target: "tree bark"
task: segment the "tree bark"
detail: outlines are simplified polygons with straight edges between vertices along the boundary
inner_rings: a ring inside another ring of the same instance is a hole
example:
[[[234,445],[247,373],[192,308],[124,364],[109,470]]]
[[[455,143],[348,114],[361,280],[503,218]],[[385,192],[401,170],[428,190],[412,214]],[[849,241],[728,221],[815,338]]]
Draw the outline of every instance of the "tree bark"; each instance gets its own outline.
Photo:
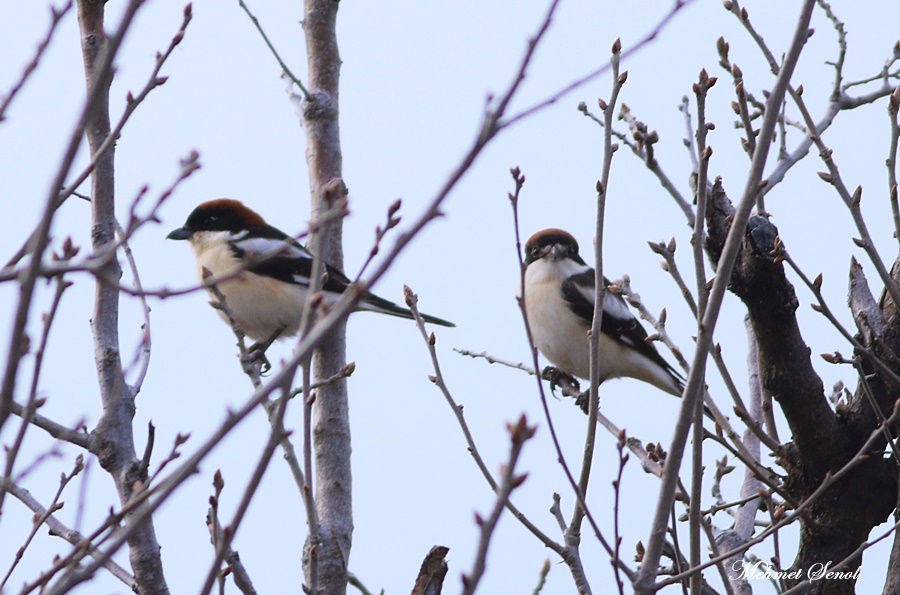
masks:
[[[728,288],[746,304],[759,349],[760,381],[779,403],[792,431],[792,441],[783,445],[776,456],[788,475],[783,486],[799,502],[804,501],[831,475],[853,459],[876,426],[876,418],[860,386],[848,407],[833,412],[827,401],[821,380],[812,367],[810,350],[803,339],[795,315],[799,302],[777,255],[777,229],[763,217],[752,217],[748,224],[742,249]],[[872,528],[884,521],[893,509],[897,496],[897,467],[893,459],[881,457],[885,443],[874,445],[871,456],[857,465],[809,506],[802,520],[799,551],[791,569],[800,571],[803,581],[812,573],[837,564],[852,554],[867,538]],[[718,179],[710,192],[711,206],[706,217],[709,230],[707,250],[715,265],[731,222],[732,207]],[[855,581],[850,579],[831,580],[823,579],[811,583],[806,593],[854,593]],[[871,381],[883,414],[891,415],[886,405],[900,396],[900,388],[877,376]],[[841,570],[852,572],[858,568],[862,559],[861,554]],[[870,348],[878,355],[877,349],[888,350],[883,340],[872,339]]]
[[[146,487],[147,469],[143,468],[135,453],[132,423],[135,410],[134,395],[125,381],[120,358],[118,334],[118,289],[97,279],[94,309],[91,322],[103,413],[93,433],[93,450],[103,468],[112,475],[122,505],[129,501],[135,491]],[[88,90],[98,84],[101,88],[90,110],[85,130],[93,158],[110,132],[109,107],[109,89],[112,79],[112,69],[97,68],[107,47],[107,40],[104,30],[104,0],[78,0],[78,10],[86,81]],[[116,241],[114,158],[114,148],[110,147],[97,161],[91,179],[92,245],[96,254]],[[130,559],[138,587],[142,595],[167,595],[169,591],[164,578],[160,551],[152,522],[148,519],[135,529],[128,540]],[[98,275],[117,281],[122,273],[116,258],[110,258]],[[126,523],[130,523],[139,507],[125,517]]]
[[[313,441],[315,452],[315,499],[319,522],[319,535],[310,535],[305,556],[305,574],[310,579],[309,560],[317,560],[318,580],[317,591],[328,595],[346,593],[348,564],[353,530],[350,456],[351,452],[347,383],[343,379],[318,388],[313,413]],[[343,199],[346,193],[342,180],[342,163],[338,113],[339,79],[341,63],[336,36],[337,0],[305,0],[304,28],[308,57],[309,97],[304,103],[303,117],[308,140],[307,153],[313,222],[330,209],[334,201]],[[315,349],[313,370],[316,377],[326,378],[336,375],[346,363],[345,325],[341,324]],[[343,270],[342,221],[338,218],[313,232],[322,236],[313,240],[324,262]],[[309,547],[316,547],[316,556],[309,557]]]

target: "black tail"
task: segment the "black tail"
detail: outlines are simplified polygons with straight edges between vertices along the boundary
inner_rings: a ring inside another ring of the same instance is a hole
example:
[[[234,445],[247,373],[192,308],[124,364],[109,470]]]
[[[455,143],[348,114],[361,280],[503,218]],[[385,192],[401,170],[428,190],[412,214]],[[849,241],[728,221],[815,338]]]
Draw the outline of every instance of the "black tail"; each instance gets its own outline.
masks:
[[[360,305],[360,309],[386,314],[408,319],[415,319],[411,311],[385,299],[370,293],[363,299]],[[419,313],[426,322],[447,327],[455,327],[454,323],[423,313]]]

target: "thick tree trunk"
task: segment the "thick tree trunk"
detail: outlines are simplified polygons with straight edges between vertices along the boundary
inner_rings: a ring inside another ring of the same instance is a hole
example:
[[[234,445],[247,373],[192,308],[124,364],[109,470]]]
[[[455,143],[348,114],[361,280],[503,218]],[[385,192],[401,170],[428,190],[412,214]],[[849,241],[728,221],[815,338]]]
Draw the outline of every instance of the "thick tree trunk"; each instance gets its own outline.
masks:
[[[730,288],[746,305],[759,348],[761,384],[776,398],[792,430],[792,441],[783,445],[777,454],[779,462],[788,474],[784,484],[786,490],[798,503],[806,500],[826,479],[853,459],[877,425],[877,418],[861,386],[847,407],[833,411],[826,400],[822,382],[811,365],[811,351],[803,339],[795,316],[798,300],[778,258],[777,229],[764,218],[755,217],[750,220]],[[871,454],[814,500],[803,515],[799,552],[790,570],[798,571],[802,581],[845,560],[866,540],[871,530],[887,518],[897,501],[897,467],[894,459],[882,457],[885,443],[873,444]],[[718,179],[710,192],[708,253],[715,264],[731,222],[732,207]],[[878,376],[869,362],[873,376],[868,385],[883,415],[889,416],[894,400],[900,396],[900,387]],[[803,592],[815,594],[849,594],[855,591],[855,579],[848,577],[827,579],[824,573]],[[891,344],[882,336],[863,338],[864,345],[884,361],[890,361]],[[860,556],[839,569],[852,574],[862,562]],[[881,317],[881,310],[876,306],[862,317],[873,322],[876,316]],[[855,295],[851,288],[851,307]],[[874,298],[865,302],[874,306]],[[865,293],[857,286],[856,294]]]
[[[309,560],[317,560],[318,579],[317,592],[330,595],[346,593],[347,571],[353,528],[352,513],[351,452],[348,395],[345,380],[340,380],[318,388],[314,407],[313,440],[315,452],[315,499],[319,522],[319,535],[311,536],[307,548],[305,571],[309,581]],[[336,36],[337,0],[306,0],[304,26],[308,56],[310,97],[304,103],[303,117],[308,140],[307,149],[313,221],[329,210],[334,201],[343,199],[346,193],[342,180],[342,164],[338,112],[339,79],[341,63]],[[314,375],[319,378],[334,377],[346,364],[345,326],[341,324],[317,348],[314,359]],[[324,261],[338,269],[343,269],[342,236],[342,221],[338,218],[316,231],[321,237],[312,239]],[[316,547],[314,558],[308,555],[310,547]]]
[[[96,284],[95,306],[91,322],[103,413],[93,434],[94,452],[103,468],[112,475],[122,505],[130,500],[135,490],[141,489],[148,479],[147,471],[136,457],[132,425],[135,408],[134,397],[124,378],[120,357],[118,335],[118,290],[113,286],[98,280]],[[87,87],[102,86],[87,121],[86,134],[96,164],[92,176],[92,246],[97,253],[116,241],[115,234],[114,147],[98,157],[97,152],[110,132],[108,101],[112,70],[98,73],[97,65],[107,45],[104,29],[104,0],[79,0],[78,11]],[[147,520],[134,530],[128,541],[131,563],[141,595],[167,595],[169,591],[164,578],[160,550],[151,520]],[[116,258],[110,258],[100,274],[116,281],[122,274]],[[138,508],[126,516],[126,524],[139,512]]]

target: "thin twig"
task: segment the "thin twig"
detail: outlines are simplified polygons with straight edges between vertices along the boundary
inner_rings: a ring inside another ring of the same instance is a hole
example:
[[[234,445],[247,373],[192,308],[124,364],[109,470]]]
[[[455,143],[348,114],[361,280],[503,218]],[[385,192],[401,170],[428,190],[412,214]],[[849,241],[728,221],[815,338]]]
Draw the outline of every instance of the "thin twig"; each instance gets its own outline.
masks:
[[[648,169],[653,173],[664,189],[668,192],[684,215],[687,225],[693,225],[694,215],[692,207],[689,201],[685,199],[665,172],[655,156],[654,146],[659,140],[659,135],[654,131],[649,131],[646,125],[635,117],[630,109],[626,104],[622,103],[619,118],[627,123],[633,137],[633,141],[623,134],[615,131],[612,132],[623,143],[631,149],[632,153],[643,161]],[[587,112],[586,108],[581,108],[584,114],[603,124]]]
[[[707,145],[706,96],[716,82],[716,77],[709,77],[705,69],[700,72],[698,82],[693,85],[697,103],[697,129],[695,135],[700,164],[697,176],[695,220],[691,239],[698,304],[697,309],[697,321],[701,320],[705,313],[709,293],[706,277],[704,252],[706,215],[708,192],[708,173],[712,149]],[[700,541],[701,523],[700,512],[703,482],[703,401],[698,398],[695,403],[693,414],[691,492],[689,519],[689,547],[690,563],[692,567],[701,564],[701,545]],[[690,578],[690,588],[692,595],[699,595],[702,587],[702,575],[698,572]]]
[[[894,236],[900,243],[900,205],[898,201],[897,163],[898,147],[898,139],[900,139],[900,123],[898,123],[898,112],[900,112],[900,86],[890,94],[888,109],[890,124],[890,142],[886,164],[888,171],[888,189],[892,213],[894,221]]]
[[[73,284],[62,277],[57,278],[56,289],[49,311],[43,316],[43,327],[33,369],[31,385],[28,398],[21,415],[22,420],[14,441],[6,450],[6,462],[2,478],[8,480],[12,478],[15,462],[25,438],[26,433],[40,404],[38,400],[38,385],[49,338],[49,334],[65,290]],[[0,489],[0,511],[2,511],[5,496],[5,492]],[[65,253],[62,257],[67,257]]]
[[[301,91],[307,101],[311,99],[310,94],[303,84],[292,72],[288,67],[272,44],[256,16],[251,13],[244,0],[239,0],[239,5],[245,12],[263,39],[270,51],[278,62],[283,71],[290,79]]]
[[[5,113],[13,100],[37,68],[43,55],[51,41],[58,25],[63,18],[71,9],[73,5],[73,0],[69,0],[60,8],[50,6],[51,20],[50,25],[47,32],[39,43],[32,59],[24,69],[19,79],[6,94],[0,97],[0,123],[5,120]]]
[[[467,449],[493,492],[498,493],[499,485],[487,467],[478,449],[464,416],[463,407],[455,401],[444,378],[436,350],[436,338],[434,333],[428,333],[425,326],[425,322],[418,310],[418,297],[409,287],[404,286],[405,302],[413,314],[417,326],[426,344],[432,363],[434,374],[429,376],[429,380],[440,390],[446,401],[453,411],[467,444]],[[545,534],[508,500],[506,506],[517,520],[521,523],[547,547],[557,553],[568,564],[568,551]]]
[[[220,471],[216,470],[214,481],[216,493],[211,499],[211,505],[207,520],[207,524],[211,540],[217,553],[223,549],[223,561],[229,565],[224,572],[220,572],[220,590],[224,591],[224,579],[227,574],[232,574],[235,585],[244,595],[257,595],[250,577],[237,552],[223,542],[223,531],[218,518],[218,505],[222,489],[224,485]]]
[[[116,232],[124,252],[136,291],[139,293],[138,298],[140,304],[143,320],[141,327],[141,339],[132,364],[126,372],[126,376],[131,368],[137,364],[138,369],[134,382],[130,384],[134,397],[139,393],[148,372],[152,350],[152,341],[150,319],[150,308],[147,302],[147,296],[143,294],[143,289],[140,279],[139,271],[131,248],[126,239],[126,230],[116,221]]]
[[[208,595],[216,579],[220,567],[226,555],[230,551],[232,542],[275,451],[287,436],[279,432],[283,430],[283,420],[289,398],[281,398],[276,401],[279,405],[275,415],[278,423],[271,423],[272,428],[267,442],[241,498],[240,502],[231,523],[223,533],[218,545],[214,562],[211,566],[204,585],[199,592],[203,595]],[[280,387],[285,396],[289,389],[289,384]]]
[[[643,446],[641,441],[629,436],[626,440],[626,445],[629,449],[639,460],[643,469],[647,472],[659,477],[662,473],[662,467],[658,459],[651,456]],[[463,350],[453,349],[459,353],[477,359],[484,359],[490,363],[494,363],[522,371],[533,376],[537,375],[533,368],[521,363],[512,363],[483,352],[479,354]],[[617,437],[624,431],[618,427],[598,410],[597,423],[604,427],[612,436]],[[566,396],[577,398],[582,394],[579,388],[562,383],[558,386]]]
[[[536,427],[528,425],[524,413],[516,424],[507,424],[511,442],[510,454],[502,470],[502,477],[493,509],[486,520],[476,515],[476,522],[481,528],[480,537],[472,570],[463,576],[463,595],[474,595],[486,566],[488,548],[498,521],[505,507],[511,492],[525,481],[527,474],[515,475],[515,469],[524,444],[533,437],[536,431]]]
[[[614,556],[614,551],[600,530],[585,501],[584,496],[567,463],[553,422],[542,380],[538,377],[537,386],[540,400],[559,464],[563,471],[574,493],[578,505],[582,509],[601,545],[610,557]],[[513,168],[512,173],[516,186],[516,192],[508,194],[512,208],[517,262],[519,267],[519,287],[525,288],[525,271],[526,267],[523,256],[518,213],[518,204],[519,192],[524,181],[518,168]],[[525,291],[522,291],[518,303],[535,370],[539,367],[538,352],[527,314]],[[577,545],[581,537],[568,531],[565,533],[567,549],[577,555]],[[590,595],[590,586],[586,582],[582,584],[576,583],[576,587]],[[623,570],[631,579],[633,571],[625,568],[621,561],[613,561],[623,565]]]
[[[790,46],[769,97],[768,106],[760,132],[757,149],[752,160],[744,193],[737,207],[718,265],[706,312],[700,324],[694,360],[687,379],[683,402],[666,462],[662,484],[643,563],[633,584],[638,595],[649,595],[655,591],[654,578],[662,550],[664,532],[677,480],[677,473],[682,461],[686,439],[691,423],[694,403],[703,393],[707,357],[726,288],[735,265],[751,210],[755,205],[777,118],[777,110],[773,108],[781,103],[807,37],[814,0],[804,0]]]
[[[583,496],[587,494],[593,460],[596,437],[597,417],[599,408],[600,362],[599,345],[602,334],[601,329],[607,286],[603,273],[603,244],[606,201],[613,156],[619,145],[612,143],[612,120],[619,94],[627,79],[627,72],[619,73],[619,60],[622,48],[621,41],[617,39],[612,45],[610,62],[612,67],[612,86],[609,102],[601,102],[604,114],[604,144],[601,177],[596,186],[597,194],[597,207],[595,227],[594,257],[595,261],[594,280],[595,285],[592,323],[589,333],[589,374],[590,385],[588,399],[588,424],[585,435],[585,443],[578,488]],[[585,511],[576,505],[566,534],[576,535],[580,533]],[[522,186],[517,185],[516,191],[517,195]],[[614,562],[618,579],[618,564]],[[614,552],[614,556],[618,561],[618,555]]]
[[[609,71],[610,65],[605,65],[579,78],[545,99],[525,109],[511,117],[502,126],[508,127],[527,117],[552,105],[570,93]],[[655,40],[658,36],[672,21],[679,11],[691,4],[695,0],[675,0],[672,4],[672,8],[657,22],[652,30],[626,51],[621,54],[620,59],[626,60]]]
[[[621,556],[621,545],[622,539],[620,533],[620,503],[622,479],[625,467],[629,458],[628,454],[624,452],[626,444],[626,436],[623,430],[618,437],[617,445],[618,463],[617,478],[613,481],[614,499],[613,515],[614,525],[614,558],[613,567],[616,584],[620,595],[624,595],[624,583],[621,577],[619,566],[615,561],[619,560]]]
[[[50,534],[64,539],[81,551],[85,551],[96,559],[104,559],[102,566],[136,593],[138,592],[135,579],[129,572],[111,560],[109,560],[80,533],[69,528],[59,521],[52,513],[59,509],[57,503],[49,508],[43,507],[28,491],[5,479],[0,479],[0,490],[7,491],[34,512],[36,517],[40,522],[35,522],[35,530],[43,523],[49,528]]]

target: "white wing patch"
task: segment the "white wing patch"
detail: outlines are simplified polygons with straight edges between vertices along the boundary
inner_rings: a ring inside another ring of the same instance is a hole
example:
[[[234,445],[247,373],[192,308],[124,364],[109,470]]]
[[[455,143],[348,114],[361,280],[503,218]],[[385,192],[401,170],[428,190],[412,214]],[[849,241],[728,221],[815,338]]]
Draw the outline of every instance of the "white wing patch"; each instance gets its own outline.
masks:
[[[244,238],[247,232],[241,232],[231,237],[231,243],[247,254],[253,257],[273,256],[277,254],[279,256],[301,259],[307,259],[312,260],[312,255],[305,249],[297,245],[291,240],[280,240],[269,238]]]
[[[635,318],[622,297],[619,295],[607,290],[604,301],[604,315],[610,315],[618,319],[627,320]]]
[[[607,290],[605,294],[604,303],[604,316],[610,316],[616,319],[628,321],[635,318],[622,297],[620,295]],[[588,285],[577,283],[574,284],[576,288],[584,299],[584,300],[593,305],[595,297],[595,287],[593,282]]]

